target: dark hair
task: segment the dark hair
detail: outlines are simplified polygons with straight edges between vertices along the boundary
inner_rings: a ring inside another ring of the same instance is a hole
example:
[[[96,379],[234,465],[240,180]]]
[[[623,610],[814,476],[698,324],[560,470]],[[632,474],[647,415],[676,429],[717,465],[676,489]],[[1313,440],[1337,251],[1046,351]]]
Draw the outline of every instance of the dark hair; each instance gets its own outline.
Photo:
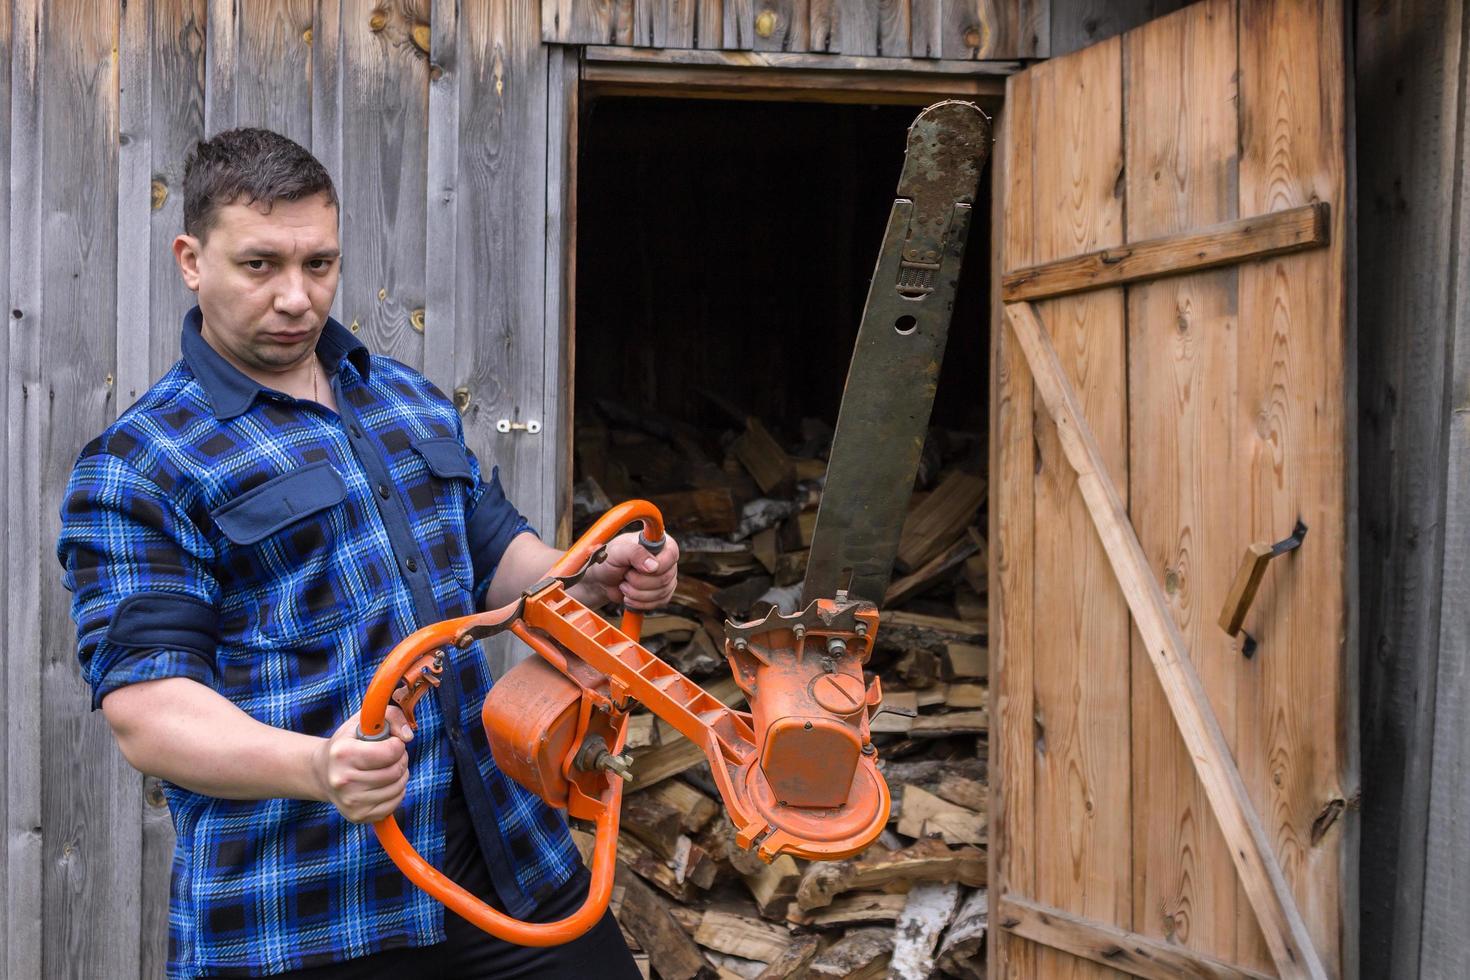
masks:
[[[256,128],[238,128],[216,134],[213,138],[200,141],[184,162],[184,232],[203,240],[213,225],[218,209],[236,202],[272,205],[279,200],[294,201],[325,192],[334,208],[340,204],[330,176],[320,162],[295,141],[269,130]]]

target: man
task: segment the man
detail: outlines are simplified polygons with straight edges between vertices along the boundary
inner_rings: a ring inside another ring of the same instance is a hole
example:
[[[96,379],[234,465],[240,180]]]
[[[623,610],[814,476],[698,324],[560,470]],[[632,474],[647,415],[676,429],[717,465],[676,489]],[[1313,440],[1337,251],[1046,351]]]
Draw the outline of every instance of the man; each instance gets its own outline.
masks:
[[[639,975],[610,915],[581,941],[541,951],[509,946],[481,933],[406,882],[365,825],[394,812],[418,853],[481,897],[517,917],[548,921],[569,915],[586,896],[587,877],[560,816],[496,769],[478,717],[491,678],[479,650],[453,651],[436,698],[419,703],[417,738],[394,707],[389,716],[393,738],[373,743],[356,739],[357,711],[376,665],[399,640],[428,623],[502,605],[542,577],[560,553],[542,543],[465,446],[459,415],[438,389],[405,365],[373,355],[328,314],[339,279],[338,199],[328,174],[302,147],[272,132],[244,128],[201,142],[185,170],[185,231],[172,246],[184,282],[199,298],[183,325],[182,359],[79,456],[67,491],[58,551],[74,601],[82,669],[129,762],[163,779],[177,833],[170,915],[170,976],[457,977]],[[651,556],[627,533],[576,590],[594,606],[618,597],[641,609],[658,606],[673,593],[677,545]]]

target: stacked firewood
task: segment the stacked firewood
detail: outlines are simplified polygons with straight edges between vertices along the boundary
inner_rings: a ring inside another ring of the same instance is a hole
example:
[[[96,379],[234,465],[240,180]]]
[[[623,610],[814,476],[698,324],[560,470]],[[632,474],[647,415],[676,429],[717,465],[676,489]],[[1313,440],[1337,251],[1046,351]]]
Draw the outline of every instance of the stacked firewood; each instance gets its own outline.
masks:
[[[624,802],[613,909],[645,973],[665,980],[723,977],[765,978],[982,977],[986,921],[988,700],[983,440],[975,435],[934,429],[926,444],[869,670],[880,675],[887,710],[871,723],[893,802],[888,828],[862,855],[839,862],[806,862],[783,855],[769,865],[737,845],[701,750],[647,712],[633,715],[628,741],[635,773]],[[681,545],[680,584],[671,606],[645,618],[643,644],[732,707],[744,706],[723,654],[723,623],[796,610],[825,473],[831,427],[810,419],[782,440],[758,419],[730,411],[731,424],[721,432],[626,410],[604,400],[577,418],[575,517],[578,531],[617,500],[643,496],[656,502]]]

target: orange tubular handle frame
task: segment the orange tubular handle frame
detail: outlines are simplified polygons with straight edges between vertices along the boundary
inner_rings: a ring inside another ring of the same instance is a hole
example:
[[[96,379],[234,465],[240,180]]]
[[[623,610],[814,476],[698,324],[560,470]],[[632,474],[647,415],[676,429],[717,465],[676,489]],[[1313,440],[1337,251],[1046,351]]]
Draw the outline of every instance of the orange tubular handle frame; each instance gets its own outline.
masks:
[[[484,903],[425,861],[411,845],[391,815],[373,825],[381,844],[409,880],[478,928],[506,941],[525,946],[549,946],[567,943],[586,933],[604,916],[612,891],[623,784],[620,778],[604,773],[605,788],[597,799],[577,794],[568,809],[572,816],[594,821],[596,830],[588,898],[574,914],[553,923],[533,924],[513,918]],[[642,522],[641,543],[655,551],[662,547],[665,531],[660,512],[648,501],[635,500],[618,505],[601,517],[549,571],[547,579],[513,602],[496,610],[441,622],[416,631],[394,648],[372,677],[360,714],[360,736],[367,739],[387,738],[385,715],[396,689],[417,666],[445,646],[467,647],[486,634],[508,629],[524,639],[530,637],[520,622],[530,596],[543,590],[550,580],[578,573],[609,540],[634,522]],[[640,636],[643,614],[626,609],[619,630],[635,643]],[[542,644],[532,644],[539,654],[547,656]],[[413,701],[423,692],[421,688],[410,695]],[[411,701],[404,706],[411,720]]]

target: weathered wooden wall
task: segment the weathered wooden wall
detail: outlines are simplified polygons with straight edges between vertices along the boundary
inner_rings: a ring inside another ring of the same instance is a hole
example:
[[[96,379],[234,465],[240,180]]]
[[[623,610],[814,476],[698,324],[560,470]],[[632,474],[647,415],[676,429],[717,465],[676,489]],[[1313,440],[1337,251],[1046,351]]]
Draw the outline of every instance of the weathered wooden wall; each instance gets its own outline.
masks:
[[[547,41],[576,44],[767,52],[805,52],[862,57],[979,60],[1045,57],[1048,49],[1046,0],[737,0],[542,0],[542,27]]]
[[[1470,916],[1470,645],[1470,431],[1466,427],[1470,397],[1470,227],[1466,224],[1467,116],[1470,77],[1464,4],[1425,2],[1356,4],[1358,121],[1361,446],[1363,767],[1362,934],[1363,976],[1446,978],[1470,975],[1465,929]]]
[[[336,312],[375,349],[422,369],[460,404],[470,443],[483,459],[500,464],[509,492],[537,525],[554,534],[569,438],[560,394],[566,369],[563,254],[568,139],[575,99],[575,58],[542,43],[537,0],[465,2],[346,0],[158,0],[120,4],[73,0],[13,0],[0,5],[0,101],[9,115],[0,138],[0,273],[6,285],[9,328],[0,380],[6,403],[5,560],[0,566],[9,695],[0,702],[6,849],[1,864],[4,977],[161,977],[164,964],[171,827],[161,794],[122,761],[100,715],[91,713],[73,654],[74,634],[53,553],[60,495],[75,454],[177,358],[179,321],[192,301],[175,270],[168,244],[181,229],[183,156],[200,135],[238,125],[267,125],[295,138],[320,156],[339,183],[346,262]],[[496,433],[499,418],[540,420],[539,437]]]

